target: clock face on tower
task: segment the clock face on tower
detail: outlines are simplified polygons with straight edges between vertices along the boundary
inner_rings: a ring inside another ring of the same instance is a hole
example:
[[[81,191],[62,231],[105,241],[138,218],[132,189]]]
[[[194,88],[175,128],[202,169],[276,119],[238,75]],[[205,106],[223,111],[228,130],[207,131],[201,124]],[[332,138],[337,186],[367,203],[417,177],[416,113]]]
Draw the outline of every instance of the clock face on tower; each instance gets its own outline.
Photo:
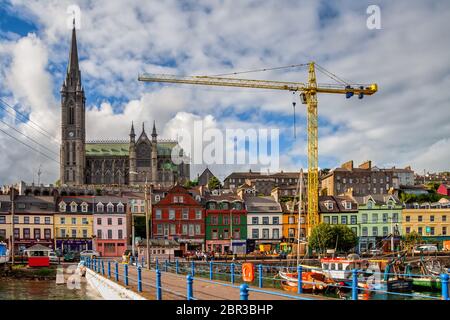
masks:
[[[68,137],[74,137],[74,132],[73,131],[69,131],[68,135],[70,136]]]

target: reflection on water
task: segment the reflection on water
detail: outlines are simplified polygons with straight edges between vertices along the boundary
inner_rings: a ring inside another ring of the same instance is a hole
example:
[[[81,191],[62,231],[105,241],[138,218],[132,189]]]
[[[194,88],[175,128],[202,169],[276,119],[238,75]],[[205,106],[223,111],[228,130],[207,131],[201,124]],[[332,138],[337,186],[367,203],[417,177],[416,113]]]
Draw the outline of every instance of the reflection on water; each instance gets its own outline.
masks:
[[[69,289],[66,284],[56,284],[55,280],[49,281],[38,281],[15,279],[0,279],[0,300],[97,300],[102,298],[85,282],[80,282],[80,289]]]

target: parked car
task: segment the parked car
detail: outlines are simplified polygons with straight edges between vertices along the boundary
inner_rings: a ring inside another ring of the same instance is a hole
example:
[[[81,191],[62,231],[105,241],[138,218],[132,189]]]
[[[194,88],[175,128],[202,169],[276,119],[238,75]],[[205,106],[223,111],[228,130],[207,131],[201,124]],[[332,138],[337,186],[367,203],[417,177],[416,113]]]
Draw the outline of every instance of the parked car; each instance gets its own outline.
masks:
[[[83,250],[85,251],[81,251],[80,254],[81,257],[88,257],[92,259],[97,258],[95,257],[99,257],[101,256],[100,253],[94,250]]]
[[[76,257],[75,252],[70,251],[64,254],[64,261],[67,262],[74,262],[76,261]]]
[[[371,249],[370,251],[370,255],[371,254],[374,256],[381,255],[383,253],[381,249]]]
[[[434,253],[438,252],[438,249],[436,245],[421,245],[419,246],[418,246],[414,249],[414,253]]]
[[[50,263],[59,263],[60,259],[56,252],[52,251],[51,252],[50,251],[48,255],[49,257]]]

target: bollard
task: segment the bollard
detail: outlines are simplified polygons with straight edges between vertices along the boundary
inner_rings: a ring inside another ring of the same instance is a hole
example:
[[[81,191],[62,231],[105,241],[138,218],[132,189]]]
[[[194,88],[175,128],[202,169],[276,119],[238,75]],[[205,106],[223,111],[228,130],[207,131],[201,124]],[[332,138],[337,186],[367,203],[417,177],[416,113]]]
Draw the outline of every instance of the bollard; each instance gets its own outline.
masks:
[[[168,261],[166,258],[165,263],[165,272],[168,272]]]
[[[159,269],[156,269],[156,299],[158,300],[162,300],[162,296],[161,279],[161,273]]]
[[[118,262],[115,262],[115,279],[118,283],[119,279],[119,267]]]
[[[259,288],[262,288],[263,286],[263,279],[262,270],[262,266],[261,263],[258,267],[259,284]]]
[[[133,256],[130,256],[129,264],[130,263],[132,266],[133,262]]]
[[[193,260],[191,263],[191,273],[192,277],[195,277],[195,264]]]
[[[128,286],[128,266],[126,263],[124,266],[124,280],[125,286]]]
[[[108,261],[108,278],[111,278],[111,261]]]
[[[155,269],[159,269],[159,261],[157,257],[155,260]]]
[[[137,272],[138,279],[137,280],[138,292],[142,292],[142,278],[141,267],[138,267]]]
[[[240,300],[248,300],[249,292],[248,294],[249,288],[247,284],[243,284],[241,285],[240,286]]]
[[[192,276],[188,274],[186,278],[187,280],[187,300],[193,300],[193,278]]]
[[[102,275],[105,275],[105,270],[104,261],[103,260],[101,261]]]
[[[302,266],[297,266],[297,271],[298,285],[297,292],[298,294],[302,294]]]
[[[449,300],[449,288],[448,290],[449,275],[447,274],[441,274],[441,284],[442,296],[442,300]]]
[[[87,257],[86,264],[89,269],[90,267],[90,261],[89,257]]]
[[[179,262],[177,258],[175,264],[176,262],[176,274],[180,273],[179,272]]]
[[[234,266],[235,267],[234,263],[231,263],[230,266],[231,279],[231,283],[234,284],[235,280],[235,270]]]
[[[353,269],[352,272],[352,300],[358,300],[358,271],[357,269]]]
[[[210,280],[213,280],[213,262],[211,261],[210,260],[209,267]]]

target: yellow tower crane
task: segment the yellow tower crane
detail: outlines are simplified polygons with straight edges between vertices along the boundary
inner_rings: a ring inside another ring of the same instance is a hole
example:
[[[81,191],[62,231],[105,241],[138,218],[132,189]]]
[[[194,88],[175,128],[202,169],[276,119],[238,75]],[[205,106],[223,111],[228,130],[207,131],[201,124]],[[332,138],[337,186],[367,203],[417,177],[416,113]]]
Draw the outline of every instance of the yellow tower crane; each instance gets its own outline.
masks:
[[[180,76],[161,74],[145,74],[139,75],[138,80],[148,82],[154,82],[175,83],[233,87],[283,90],[299,92],[302,103],[307,105],[307,133],[308,155],[308,182],[307,230],[307,236],[309,237],[313,228],[319,223],[319,205],[318,201],[319,189],[318,154],[318,123],[317,100],[317,93],[345,94],[347,99],[356,94],[361,100],[364,95],[373,95],[377,90],[377,84],[364,85],[362,84],[350,84],[344,81],[312,62],[309,64],[308,83],[260,80],[254,80],[230,78],[215,76]],[[319,70],[341,83],[339,84],[317,84],[316,77],[316,67]]]

